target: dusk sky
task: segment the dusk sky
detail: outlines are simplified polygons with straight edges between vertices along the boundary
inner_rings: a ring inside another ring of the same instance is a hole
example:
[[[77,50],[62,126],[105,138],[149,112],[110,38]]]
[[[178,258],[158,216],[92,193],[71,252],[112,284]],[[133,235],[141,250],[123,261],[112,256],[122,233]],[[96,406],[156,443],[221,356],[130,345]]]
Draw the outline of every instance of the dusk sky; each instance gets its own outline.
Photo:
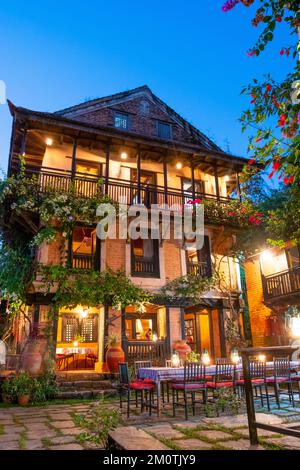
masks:
[[[238,119],[248,100],[240,95],[241,87],[255,77],[259,77],[268,72],[279,78],[285,75],[290,65],[288,59],[279,55],[280,48],[289,44],[289,37],[281,24],[278,30],[275,41],[260,58],[248,58],[246,52],[254,43],[260,29],[251,26],[254,9],[238,5],[230,12],[224,13],[220,10],[224,0],[188,0],[184,2],[178,0],[150,1],[137,0],[91,1],[65,0],[59,3],[48,0],[42,2],[28,0],[24,2],[1,2],[0,10],[1,22],[1,33],[0,79],[6,83],[7,97],[17,105],[44,111],[53,111],[82,102],[88,98],[95,98],[147,84],[153,92],[211,138],[225,150],[246,157],[247,137],[241,134],[241,128]],[[7,105],[0,105],[0,168],[6,171],[11,127],[11,118]]]

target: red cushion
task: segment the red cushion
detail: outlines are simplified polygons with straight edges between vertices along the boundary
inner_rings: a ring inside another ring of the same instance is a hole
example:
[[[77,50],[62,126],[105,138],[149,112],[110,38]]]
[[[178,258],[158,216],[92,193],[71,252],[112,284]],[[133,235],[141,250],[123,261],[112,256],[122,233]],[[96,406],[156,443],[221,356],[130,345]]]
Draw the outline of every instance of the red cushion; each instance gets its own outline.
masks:
[[[281,383],[289,380],[288,379],[287,377],[267,377],[267,379],[266,379],[268,383],[274,383],[276,382]]]
[[[231,381],[227,381],[229,382],[217,382],[219,383],[211,382],[207,382],[207,386],[211,388],[215,388],[228,387],[233,387],[233,382]]]
[[[143,380],[144,383],[151,384],[155,385],[155,383],[152,379],[146,378]]]
[[[186,383],[188,384],[180,383],[173,383],[172,386],[173,389],[184,389],[193,390],[202,389],[206,387],[206,384],[202,383]]]
[[[300,381],[300,375],[293,375],[295,376],[291,376],[291,379],[294,381]]]
[[[130,389],[137,390],[152,390],[154,389],[154,385],[152,384],[145,383],[142,381],[135,381],[130,383]]]

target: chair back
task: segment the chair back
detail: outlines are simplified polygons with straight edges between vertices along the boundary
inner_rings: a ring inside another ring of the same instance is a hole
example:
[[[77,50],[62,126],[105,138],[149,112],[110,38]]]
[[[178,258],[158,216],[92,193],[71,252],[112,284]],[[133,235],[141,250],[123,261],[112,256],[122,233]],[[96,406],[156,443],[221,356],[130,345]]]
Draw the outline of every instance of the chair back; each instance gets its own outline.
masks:
[[[236,365],[233,363],[228,362],[224,363],[217,362],[216,365],[215,383],[224,382],[234,382],[235,380]]]
[[[120,363],[118,364],[119,370],[119,381],[120,385],[128,385],[130,382],[128,366],[128,363]]]
[[[134,361],[134,368],[135,376],[137,376],[138,372],[139,369],[144,368],[148,368],[152,367],[152,361]]]
[[[194,383],[205,382],[206,371],[205,364],[204,366],[201,362],[197,362],[187,363],[187,361],[184,365],[184,383]]]
[[[165,363],[165,367],[170,368],[172,367],[172,360],[166,360]]]
[[[231,363],[231,360],[229,358],[225,357],[220,357],[222,358],[216,358],[215,361],[216,364],[227,364]]]
[[[264,361],[258,361],[254,360],[249,362],[249,374],[251,379],[265,379],[266,377],[266,362]]]
[[[277,377],[286,377],[290,378],[291,375],[290,360],[288,356],[286,357],[275,357],[273,358],[274,366],[274,376]]]

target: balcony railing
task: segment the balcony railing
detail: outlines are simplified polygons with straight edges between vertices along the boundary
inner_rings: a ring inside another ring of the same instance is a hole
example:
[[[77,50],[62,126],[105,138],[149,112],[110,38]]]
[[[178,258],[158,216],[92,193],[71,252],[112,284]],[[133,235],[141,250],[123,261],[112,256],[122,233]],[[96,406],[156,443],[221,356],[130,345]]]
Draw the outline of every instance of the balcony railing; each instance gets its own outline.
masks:
[[[72,256],[72,268],[79,269],[93,269],[95,268],[94,257],[93,255],[85,254],[73,253]]]
[[[125,340],[123,343],[123,347],[125,352],[126,358],[128,362],[132,362],[135,360],[150,360],[157,364],[163,364],[165,360],[166,356],[166,342],[162,340],[156,342],[152,341],[137,341]]]
[[[263,283],[263,287],[265,300],[275,300],[282,297],[287,295],[298,294],[300,295],[300,266],[272,275],[262,276]]]
[[[158,259],[156,257],[150,258],[152,259],[146,258],[133,256],[132,259],[132,268],[131,273],[133,276],[148,277],[159,277]]]
[[[207,277],[209,276],[209,272],[207,263],[206,262],[188,261],[187,262],[187,273],[190,274],[195,275],[199,275],[203,277]]]
[[[49,193],[59,191],[68,192],[71,188],[79,196],[87,198],[95,196],[100,192],[106,192],[112,200],[118,201],[122,200],[125,204],[130,205],[134,203],[143,203],[148,207],[152,204],[167,204],[181,210],[182,206],[192,199],[193,195],[191,191],[184,191],[180,188],[174,188],[168,187],[166,192],[163,186],[148,184],[139,184],[135,181],[125,180],[115,178],[103,179],[82,173],[78,173],[72,178],[71,171],[45,167],[38,167],[27,165],[25,171],[25,175],[29,178],[33,178],[35,184],[41,193]],[[224,203],[227,203],[236,198],[217,196],[213,194],[195,192],[195,198],[217,200]],[[18,167],[12,167],[14,173],[18,173]]]

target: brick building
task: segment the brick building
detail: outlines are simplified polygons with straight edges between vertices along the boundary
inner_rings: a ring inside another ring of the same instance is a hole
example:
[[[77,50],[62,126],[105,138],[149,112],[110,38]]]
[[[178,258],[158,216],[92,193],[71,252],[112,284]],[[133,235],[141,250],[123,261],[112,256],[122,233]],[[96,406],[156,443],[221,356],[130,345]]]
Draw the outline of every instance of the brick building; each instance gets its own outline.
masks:
[[[179,212],[187,201],[199,198],[214,201],[221,206],[239,198],[239,176],[245,160],[226,153],[151,92],[146,85],[133,90],[86,102],[54,113],[38,112],[9,104],[13,120],[13,128],[9,161],[9,175],[19,173],[19,153],[24,155],[27,175],[34,176],[42,193],[47,193],[49,188],[68,191],[70,181],[74,182],[77,193],[87,198],[94,195],[101,177],[104,193],[117,201],[122,195],[128,205],[137,202],[149,207],[151,203],[177,205]],[[186,338],[197,353],[207,348],[212,357],[225,356],[229,350],[225,335],[225,319],[230,314],[227,301],[220,291],[206,292],[200,304],[187,307],[179,303],[166,304],[158,302],[147,306],[147,310],[141,318],[131,306],[106,330],[107,319],[115,313],[102,307],[90,310],[83,318],[81,305],[71,310],[61,309],[55,338],[57,355],[67,354],[80,318],[81,334],[84,338],[80,349],[82,354],[93,353],[100,364],[104,359],[104,336],[112,331],[117,331],[123,339],[123,345],[128,358],[153,356],[153,348],[158,362],[170,356],[175,340]],[[205,223],[205,243],[201,250],[188,250],[179,239],[141,241],[110,239],[100,241],[96,236],[96,227],[84,226],[79,223],[67,248],[73,267],[93,270],[122,269],[131,280],[154,294],[169,281],[189,273],[211,275],[213,262],[222,257],[222,269],[238,307],[243,305],[238,262],[224,255],[224,245],[234,237],[234,228],[215,223]],[[46,322],[51,297],[41,296],[39,283],[35,279],[28,295],[28,312],[36,323]],[[58,239],[51,243],[41,245],[36,252],[36,260],[45,265],[62,263]],[[155,344],[145,337],[149,328],[159,337]]]

